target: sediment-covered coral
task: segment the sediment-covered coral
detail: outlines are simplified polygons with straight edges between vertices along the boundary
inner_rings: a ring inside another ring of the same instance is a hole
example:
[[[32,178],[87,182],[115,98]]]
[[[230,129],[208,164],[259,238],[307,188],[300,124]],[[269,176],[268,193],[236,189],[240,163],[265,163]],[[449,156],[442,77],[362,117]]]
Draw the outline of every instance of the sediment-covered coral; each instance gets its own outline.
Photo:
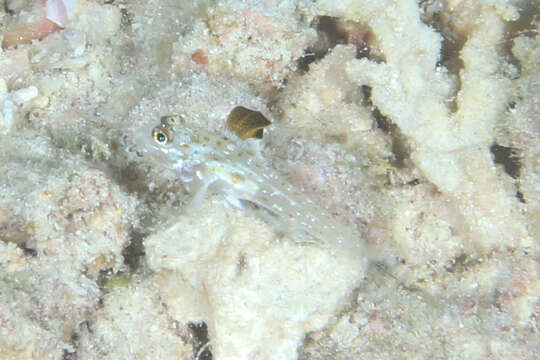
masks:
[[[293,77],[281,96],[279,106],[284,115],[280,120],[284,126],[289,126],[302,134],[327,140],[335,139],[349,145],[362,141],[372,126],[372,121],[369,109],[362,105],[362,96],[361,89],[354,83],[348,80],[343,64],[355,58],[357,50],[355,46],[336,45],[321,61],[311,64],[308,73],[300,77]]]
[[[71,159],[53,149],[47,140],[29,138],[22,134],[13,134],[2,139],[3,159],[1,166],[0,207],[1,247],[0,298],[3,305],[0,316],[3,320],[0,354],[5,359],[35,358],[44,357],[59,359],[64,352],[72,350],[71,337],[78,325],[94,312],[98,301],[99,291],[96,281],[101,270],[118,269],[123,266],[122,250],[129,238],[130,223],[133,219],[134,201],[120,192],[118,186],[112,184],[102,172],[88,168],[81,159]]]
[[[184,76],[192,71],[203,72],[222,77],[229,76],[249,83],[258,90],[264,92],[282,87],[283,82],[289,74],[296,69],[296,62],[303,54],[303,50],[315,40],[315,32],[302,21],[294,3],[273,2],[252,2],[242,3],[230,0],[207,8],[201,20],[195,23],[192,30],[173,44],[173,71]],[[302,6],[310,6],[302,1]]]
[[[189,283],[200,295],[202,307],[199,314],[209,327],[212,352],[217,358],[247,358],[254,357],[291,359],[295,357],[297,347],[305,332],[320,329],[327,321],[340,302],[343,295],[348,293],[363,273],[363,259],[334,254],[316,246],[299,246],[286,237],[280,240],[265,225],[255,218],[226,208],[219,196],[209,199],[200,209],[184,214],[178,223],[151,236],[145,242],[150,267],[156,271],[173,270]]]
[[[163,360],[168,359],[188,359],[192,354],[192,347],[187,342],[187,334],[181,334],[182,330],[168,313],[167,303],[160,299],[159,289],[151,279],[143,282],[135,281],[131,284],[108,287],[112,291],[104,297],[102,307],[98,310],[97,319],[79,332],[79,340],[80,344],[77,351],[77,358],[82,360],[113,359],[127,359],[134,358]]]

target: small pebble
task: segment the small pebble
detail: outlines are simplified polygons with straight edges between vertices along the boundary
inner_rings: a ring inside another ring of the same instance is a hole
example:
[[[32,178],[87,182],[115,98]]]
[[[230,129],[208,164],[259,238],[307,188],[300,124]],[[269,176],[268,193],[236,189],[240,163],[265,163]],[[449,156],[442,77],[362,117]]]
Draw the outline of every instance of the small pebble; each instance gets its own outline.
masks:
[[[34,109],[36,108],[40,109],[43,108],[49,104],[49,98],[46,96],[38,96],[31,101],[30,106],[30,107]]]
[[[7,93],[7,85],[6,81],[2,78],[0,78],[0,94],[4,94]]]
[[[14,103],[19,106],[23,105],[23,104],[27,103],[38,96],[39,94],[38,89],[34,86],[29,86],[29,87],[22,89],[16,91],[12,93],[11,98]]]

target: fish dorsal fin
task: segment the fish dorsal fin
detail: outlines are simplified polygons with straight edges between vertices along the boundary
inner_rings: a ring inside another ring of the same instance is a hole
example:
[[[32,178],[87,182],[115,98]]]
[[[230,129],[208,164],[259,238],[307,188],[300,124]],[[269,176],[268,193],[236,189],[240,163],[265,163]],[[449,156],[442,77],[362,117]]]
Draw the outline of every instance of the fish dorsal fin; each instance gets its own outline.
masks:
[[[272,123],[260,112],[248,109],[242,106],[236,106],[230,113],[227,119],[227,128],[241,139],[245,140],[249,138],[254,138],[261,139],[263,135],[263,129]]]

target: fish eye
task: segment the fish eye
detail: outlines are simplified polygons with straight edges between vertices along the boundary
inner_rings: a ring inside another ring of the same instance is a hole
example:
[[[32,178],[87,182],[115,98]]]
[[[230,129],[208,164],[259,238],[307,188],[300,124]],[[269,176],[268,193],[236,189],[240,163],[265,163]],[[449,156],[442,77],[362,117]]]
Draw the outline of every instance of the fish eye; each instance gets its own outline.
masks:
[[[154,140],[154,141],[160,145],[164,145],[170,143],[172,140],[172,135],[168,129],[165,129],[159,126],[156,126],[152,131],[152,136]]]

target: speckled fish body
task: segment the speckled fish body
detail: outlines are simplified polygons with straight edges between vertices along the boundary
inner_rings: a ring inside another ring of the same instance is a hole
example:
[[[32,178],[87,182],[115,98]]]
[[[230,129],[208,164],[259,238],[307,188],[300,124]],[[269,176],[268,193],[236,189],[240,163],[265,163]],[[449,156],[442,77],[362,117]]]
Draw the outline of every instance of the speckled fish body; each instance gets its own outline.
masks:
[[[193,183],[194,198],[203,196],[210,185],[223,193],[227,201],[235,207],[242,208],[246,201],[257,205],[276,217],[281,229],[290,235],[300,231],[309,236],[301,236],[303,242],[310,241],[333,250],[360,251],[360,240],[351,229],[335,220],[281,177],[277,172],[264,164],[247,142],[231,136],[225,136],[189,125],[174,126],[174,138],[169,143],[160,144],[153,140],[147,129],[139,138],[143,151],[155,159],[162,165],[176,171],[184,182]],[[295,240],[299,241],[294,235]]]

